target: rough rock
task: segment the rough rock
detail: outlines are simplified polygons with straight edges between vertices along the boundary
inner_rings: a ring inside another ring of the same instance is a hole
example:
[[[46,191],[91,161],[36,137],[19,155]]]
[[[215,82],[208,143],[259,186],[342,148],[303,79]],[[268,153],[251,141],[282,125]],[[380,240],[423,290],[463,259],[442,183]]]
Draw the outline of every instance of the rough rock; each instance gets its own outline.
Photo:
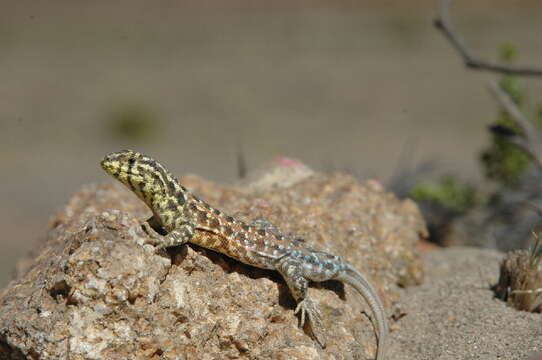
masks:
[[[294,313],[295,303],[279,274],[244,265],[217,253],[191,245],[169,249],[167,254],[156,254],[152,245],[143,245],[147,236],[139,224],[150,216],[150,211],[132,194],[118,183],[112,183],[86,186],[72,197],[67,206],[54,217],[46,239],[18,265],[16,277],[0,294],[0,359],[328,359],[373,359],[376,349],[373,327],[366,315],[371,313],[363,300],[349,287],[333,281],[312,286],[309,293],[321,306],[326,332],[327,348],[321,349],[306,329],[300,329]],[[267,218],[287,232],[303,234],[306,242],[317,248],[343,256],[368,277],[378,290],[389,314],[395,313],[400,287],[422,283],[423,265],[416,251],[416,243],[426,235],[425,225],[415,204],[409,200],[399,201],[373,180],[360,185],[352,176],[314,174],[303,167],[304,175],[295,177],[283,170],[275,173],[297,179],[284,188],[279,179],[253,180],[258,186],[237,185],[229,186],[219,185],[194,176],[181,177],[182,183],[212,205],[249,222],[258,217]]]

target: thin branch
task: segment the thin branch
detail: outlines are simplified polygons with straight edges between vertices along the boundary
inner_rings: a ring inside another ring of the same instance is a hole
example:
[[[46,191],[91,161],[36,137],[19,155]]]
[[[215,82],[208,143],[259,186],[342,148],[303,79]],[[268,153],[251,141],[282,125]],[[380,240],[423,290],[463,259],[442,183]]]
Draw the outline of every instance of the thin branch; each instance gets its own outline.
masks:
[[[529,76],[542,76],[542,68],[538,67],[522,66],[517,66],[487,61],[474,56],[467,47],[464,41],[461,37],[455,30],[449,18],[449,7],[452,0],[438,0],[437,7],[437,15],[434,21],[434,26],[443,33],[443,34],[450,42],[455,49],[461,56],[466,66],[470,68],[502,73]]]
[[[489,82],[489,89],[494,98],[498,101],[505,111],[509,114],[511,118],[520,129],[522,133],[509,136],[509,141],[523,150],[533,159],[538,167],[542,169],[542,135],[523,114],[516,105],[510,96],[499,86],[495,80]]]
[[[527,137],[535,131],[533,124],[527,119],[519,109],[512,99],[499,85],[495,80],[490,81],[488,86],[491,93],[494,97],[503,107],[506,112],[508,112],[513,119]]]

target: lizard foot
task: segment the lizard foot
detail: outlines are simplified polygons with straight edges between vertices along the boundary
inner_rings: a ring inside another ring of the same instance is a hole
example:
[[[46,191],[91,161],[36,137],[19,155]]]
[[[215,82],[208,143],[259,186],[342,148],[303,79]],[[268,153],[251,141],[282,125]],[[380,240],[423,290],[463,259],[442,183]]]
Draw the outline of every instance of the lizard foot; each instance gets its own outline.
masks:
[[[141,225],[143,229],[147,234],[149,238],[144,243],[152,245],[155,247],[154,252],[156,254],[166,254],[166,251],[167,245],[164,241],[164,236],[157,232],[149,223],[150,222],[145,221]]]
[[[316,304],[312,301],[307,298],[299,302],[293,314],[301,313],[300,317],[300,326],[303,327],[305,323],[305,319],[307,319],[310,325],[310,329],[315,340],[322,348],[326,348],[325,342],[321,339],[323,338],[322,333],[323,326],[322,323],[322,317],[320,312]]]
[[[145,242],[152,245],[157,245],[163,242],[161,240],[163,236],[158,233],[149,223],[150,222],[144,221],[141,225],[143,229],[147,234],[150,238]]]

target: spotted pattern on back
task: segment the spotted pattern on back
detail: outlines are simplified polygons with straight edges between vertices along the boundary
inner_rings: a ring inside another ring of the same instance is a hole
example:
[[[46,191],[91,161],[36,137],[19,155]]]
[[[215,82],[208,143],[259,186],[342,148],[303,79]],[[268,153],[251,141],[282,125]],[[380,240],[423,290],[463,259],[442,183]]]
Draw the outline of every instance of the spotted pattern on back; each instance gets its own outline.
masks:
[[[193,224],[197,235],[199,231],[207,235],[193,237],[190,242],[220,252],[245,263],[263,266],[267,262],[293,249],[300,253],[304,250],[285,240],[284,236],[267,231],[265,229],[248,224],[222,212],[192,194],[173,176],[167,171],[165,167],[150,157],[134,151],[126,150],[110,154],[105,157],[101,164],[105,171],[120,181],[129,188],[142,200],[148,205],[163,228],[169,232],[188,222]]]

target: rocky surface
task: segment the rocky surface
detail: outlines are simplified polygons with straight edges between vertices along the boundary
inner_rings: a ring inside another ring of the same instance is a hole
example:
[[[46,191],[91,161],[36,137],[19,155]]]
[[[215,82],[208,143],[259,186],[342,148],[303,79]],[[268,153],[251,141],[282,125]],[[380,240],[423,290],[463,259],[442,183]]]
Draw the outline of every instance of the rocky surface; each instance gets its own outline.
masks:
[[[279,274],[246,266],[224,256],[192,245],[170,249],[167,254],[156,254],[152,246],[144,244],[146,236],[139,225],[151,213],[137,198],[119,184],[109,183],[101,186],[88,186],[73,196],[66,207],[53,219],[47,237],[31,255],[19,262],[16,277],[0,295],[0,359],[312,359],[370,359],[376,351],[373,328],[365,313],[370,314],[366,304],[348,287],[336,282],[317,284],[310,289],[311,296],[321,305],[326,331],[327,348],[321,349],[305,329],[300,329],[293,313],[295,304]],[[419,240],[426,236],[425,225],[415,204],[409,200],[399,201],[373,180],[361,185],[351,176],[314,174],[298,162],[282,159],[257,179],[249,179],[251,185],[223,186],[192,176],[181,178],[183,184],[213,205],[246,221],[259,217],[267,218],[286,232],[304,234],[306,242],[318,248],[341,255],[369,277],[377,289],[390,315],[399,313],[400,286],[420,284],[423,278],[423,265],[416,251]]]
[[[293,312],[295,304],[279,274],[246,266],[216,253],[193,246],[173,248],[166,254],[156,254],[151,245],[143,245],[146,234],[141,230],[140,222],[151,214],[140,201],[117,183],[88,186],[73,196],[68,204],[52,221],[48,235],[31,254],[18,263],[16,277],[0,295],[0,359],[371,359],[376,351],[372,325],[363,312],[368,313],[367,307],[351,289],[334,282],[313,285],[309,292],[322,306],[328,347],[322,350],[298,324]],[[286,231],[305,234],[307,242],[344,256],[372,279],[386,305],[391,324],[389,359],[407,360],[496,359],[542,359],[542,315],[514,310],[496,297],[490,287],[497,283],[503,253],[472,248],[436,249],[418,242],[425,234],[425,228],[415,205],[409,201],[398,201],[373,180],[362,185],[347,175],[316,175],[299,163],[281,159],[260,176],[250,175],[242,185],[222,186],[192,176],[183,178],[183,183],[214,205],[248,220],[261,216],[267,217]],[[400,287],[421,283],[424,267],[427,274],[421,286]],[[288,177],[290,183],[285,187],[280,177]],[[422,261],[417,254],[417,249],[423,249]]]

